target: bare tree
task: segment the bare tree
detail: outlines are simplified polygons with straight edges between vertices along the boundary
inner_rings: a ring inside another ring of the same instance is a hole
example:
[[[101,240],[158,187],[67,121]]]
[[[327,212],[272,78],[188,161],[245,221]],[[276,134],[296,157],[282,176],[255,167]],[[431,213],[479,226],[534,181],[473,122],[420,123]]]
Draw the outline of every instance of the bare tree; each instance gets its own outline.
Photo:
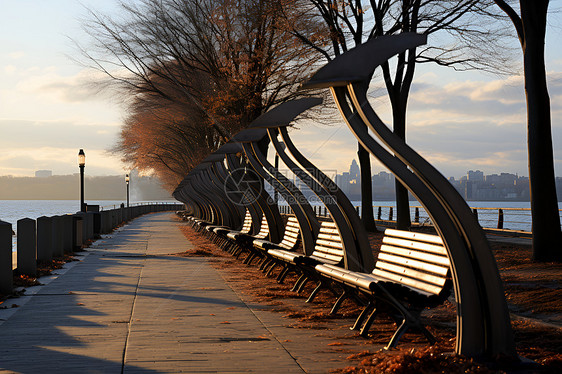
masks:
[[[550,101],[547,84],[544,51],[547,17],[549,0],[519,0],[519,15],[513,7],[503,0],[495,0],[496,4],[508,15],[514,26],[523,51],[523,55],[526,99],[527,103],[527,125],[528,159],[532,220],[533,244],[533,259],[540,261],[562,260],[562,252],[560,245],[554,244],[562,242],[562,236],[555,184],[554,157],[552,143]]]
[[[302,0],[303,19],[321,19],[324,24],[324,30],[310,29],[302,26],[306,21],[294,22],[292,26],[294,34],[301,42],[320,53],[328,60],[374,37],[405,32],[415,32],[430,35],[438,34],[440,39],[433,39],[431,44],[423,48],[414,48],[400,54],[392,64],[388,62],[382,65],[382,75],[392,109],[393,131],[404,140],[406,135],[406,113],[409,95],[414,76],[416,63],[426,63],[430,62],[459,69],[481,69],[498,72],[508,70],[508,56],[498,52],[501,48],[498,42],[504,34],[501,27],[492,28],[490,23],[483,22],[481,16],[496,18],[500,16],[493,13],[492,1],[464,0],[451,1],[431,0],[383,0],[379,1]],[[370,162],[368,153],[359,145],[358,152],[361,169],[363,219],[368,229],[372,227],[373,214],[372,209],[372,202]],[[396,188],[397,210],[397,227],[406,230],[411,225],[407,190],[397,181]],[[288,9],[289,19],[294,19],[294,15]]]
[[[154,171],[167,189],[174,190],[183,177],[205,157],[219,146],[221,139],[220,134],[212,127],[209,117],[194,103],[174,94],[175,89],[166,82],[159,79],[152,80],[160,91],[166,94],[166,98],[145,92],[140,92],[129,101],[128,108],[128,113],[123,124],[118,143],[113,147],[112,151],[121,155],[123,162],[132,168],[142,171]],[[193,72],[193,81],[199,80],[199,86],[210,82],[198,72]],[[204,88],[198,86],[198,91],[204,92]]]
[[[292,35],[279,25],[278,14],[282,4],[277,1],[243,0],[142,0],[132,5],[124,1],[121,4],[121,15],[110,17],[91,11],[83,26],[92,38],[92,44],[81,48],[84,63],[104,73],[106,80],[96,82],[99,88],[114,88],[132,110],[123,134],[133,138],[137,124],[157,127],[156,118],[167,126],[167,136],[185,136],[170,130],[182,124],[181,128],[199,129],[212,138],[215,148],[245,127],[254,119],[269,108],[302,93],[296,93],[298,86],[311,67],[310,50],[295,42]],[[173,116],[165,118],[170,109],[177,110],[179,104],[198,114],[192,117],[185,116],[179,121]],[[180,159],[193,151],[180,148],[168,149]],[[169,165],[155,169],[174,174],[187,172],[183,167],[176,171]],[[142,157],[140,153],[123,152],[125,157]],[[211,137],[200,124],[210,127],[214,132]],[[142,119],[150,107],[150,119]],[[130,139],[122,139],[121,145],[129,144]],[[192,146],[192,144],[180,141],[177,145]],[[167,163],[162,157],[162,165]]]

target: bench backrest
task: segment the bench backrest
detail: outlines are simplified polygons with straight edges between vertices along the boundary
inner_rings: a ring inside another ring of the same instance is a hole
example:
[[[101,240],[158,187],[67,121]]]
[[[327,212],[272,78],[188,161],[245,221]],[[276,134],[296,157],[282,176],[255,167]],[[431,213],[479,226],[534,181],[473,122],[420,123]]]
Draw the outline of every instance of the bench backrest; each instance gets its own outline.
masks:
[[[343,244],[335,223],[330,221],[322,221],[312,256],[326,259],[328,263],[340,263],[344,257]]]
[[[252,225],[252,218],[249,210],[247,208],[246,210],[245,217],[243,223],[243,225],[241,231],[243,233],[248,233],[251,231]]]
[[[290,216],[285,227],[284,235],[282,241],[278,245],[283,248],[287,250],[293,250],[297,247],[299,239],[300,227],[297,220],[295,216]]]
[[[265,214],[264,214],[262,218],[262,220],[259,233],[258,234],[254,236],[254,238],[261,239],[262,239],[266,238],[269,234],[269,228],[267,220]]]
[[[391,229],[386,229],[373,274],[379,277],[387,279],[395,283],[399,283],[427,296],[440,294],[447,281],[450,267],[449,259],[441,238],[438,236]]]

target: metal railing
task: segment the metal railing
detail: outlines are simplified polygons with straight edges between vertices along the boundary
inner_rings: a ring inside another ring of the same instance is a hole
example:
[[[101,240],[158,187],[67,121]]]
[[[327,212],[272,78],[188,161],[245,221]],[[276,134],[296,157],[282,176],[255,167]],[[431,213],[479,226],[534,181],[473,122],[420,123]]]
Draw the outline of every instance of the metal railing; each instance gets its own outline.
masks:
[[[489,207],[471,207],[481,226],[488,231],[496,231],[524,235],[531,235],[531,230],[532,220],[530,208]],[[375,220],[380,223],[386,223],[391,224],[396,222],[396,207],[389,205],[373,205],[373,211]],[[420,226],[433,226],[431,219],[425,210],[420,206],[410,206],[410,216],[413,224]],[[320,217],[329,217],[329,213],[325,206],[314,205],[313,209],[316,215]],[[291,214],[289,206],[281,204],[280,209],[281,214]],[[357,213],[361,216],[361,206],[355,206]],[[559,209],[559,214],[562,221],[562,209]]]
[[[130,203],[129,206],[130,207],[148,205],[176,205],[179,203],[176,201],[167,201],[165,202],[161,201],[157,202],[149,201],[143,201],[141,202]],[[100,211],[108,210],[112,209],[116,209],[120,207],[120,204],[113,204],[111,205],[101,206],[99,207]],[[121,203],[124,204],[126,207],[126,203]]]

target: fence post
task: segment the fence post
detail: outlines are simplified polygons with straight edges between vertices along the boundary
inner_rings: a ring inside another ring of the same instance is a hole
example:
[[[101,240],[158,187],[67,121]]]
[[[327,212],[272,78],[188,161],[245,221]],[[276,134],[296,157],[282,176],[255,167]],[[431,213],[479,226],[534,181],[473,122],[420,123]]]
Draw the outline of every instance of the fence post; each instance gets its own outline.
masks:
[[[7,295],[11,294],[13,290],[13,282],[12,259],[12,224],[0,220],[0,293]]]
[[[377,220],[381,220],[382,214],[382,208],[380,205],[378,208],[377,216]]]
[[[53,257],[61,257],[64,255],[63,240],[63,225],[62,216],[52,216],[52,249]]]
[[[83,238],[84,220],[83,216],[79,214],[76,214],[72,216],[73,220],[73,251],[80,251],[82,248],[83,242]]]
[[[391,221],[393,220],[393,207],[390,207],[389,210],[389,216],[388,220]]]
[[[473,208],[473,213],[477,221],[478,221],[478,212],[477,208]]]
[[[24,218],[17,221],[17,268],[19,273],[35,277],[37,270],[36,237],[36,224],[35,220],[28,218]]]
[[[499,229],[503,229],[504,218],[504,214],[503,209],[500,208],[498,211],[498,219],[497,228]]]
[[[63,251],[66,253],[70,253],[74,250],[73,237],[73,216],[69,214],[65,214],[67,215],[62,216],[63,224]]]
[[[37,259],[40,261],[44,261],[48,262],[52,260],[53,253],[52,252],[52,218],[50,217],[43,216],[38,218],[36,222],[37,228]]]
[[[415,207],[415,209],[414,222],[419,223],[419,208],[417,207]]]

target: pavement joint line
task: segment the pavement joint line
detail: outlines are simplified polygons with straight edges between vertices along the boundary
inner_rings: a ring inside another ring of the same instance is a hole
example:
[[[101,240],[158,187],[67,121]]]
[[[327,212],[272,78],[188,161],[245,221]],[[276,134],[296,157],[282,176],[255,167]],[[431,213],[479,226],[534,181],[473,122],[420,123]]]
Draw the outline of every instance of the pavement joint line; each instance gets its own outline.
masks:
[[[130,337],[131,330],[134,312],[135,307],[142,278],[143,271],[148,257],[146,256],[148,252],[149,240],[151,235],[150,233],[146,239],[144,252],[145,256],[141,266],[136,286],[132,304],[129,319],[127,323],[127,331],[123,351],[121,366],[121,374],[123,374],[125,369],[127,349]]]
[[[236,294],[238,298],[248,309],[252,314],[259,322],[271,335],[278,343],[283,349],[294,361],[302,371],[304,374],[307,371],[302,367],[300,363],[278,338],[276,334],[264,323],[254,311],[239,294],[236,290],[232,288],[227,280],[223,275],[222,272],[218,272],[218,273],[224,281],[227,286]]]

